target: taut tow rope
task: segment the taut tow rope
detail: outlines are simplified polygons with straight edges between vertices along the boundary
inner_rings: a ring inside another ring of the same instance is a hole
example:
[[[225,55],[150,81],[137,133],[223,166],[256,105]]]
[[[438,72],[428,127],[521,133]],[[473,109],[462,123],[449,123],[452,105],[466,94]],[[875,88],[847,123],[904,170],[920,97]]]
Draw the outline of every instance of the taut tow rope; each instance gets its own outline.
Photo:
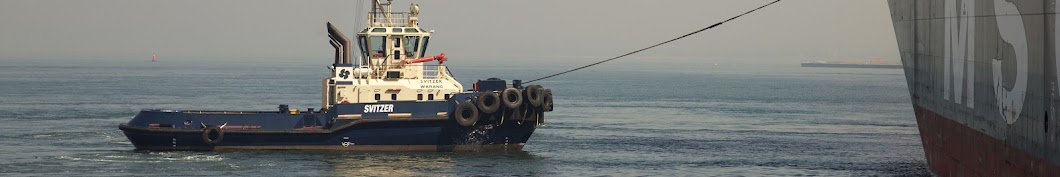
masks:
[[[650,49],[669,43],[675,41],[688,37],[693,35],[716,27],[728,22],[766,7],[781,1],[782,0],[776,0],[774,1],[759,7],[725,20],[704,28],[683,35],[654,45],[627,53],[622,55],[583,66],[554,74],[540,78],[531,80],[523,83],[529,83],[550,78],[556,76],[568,73],[600,64],[606,62],[621,58],[644,51]]]

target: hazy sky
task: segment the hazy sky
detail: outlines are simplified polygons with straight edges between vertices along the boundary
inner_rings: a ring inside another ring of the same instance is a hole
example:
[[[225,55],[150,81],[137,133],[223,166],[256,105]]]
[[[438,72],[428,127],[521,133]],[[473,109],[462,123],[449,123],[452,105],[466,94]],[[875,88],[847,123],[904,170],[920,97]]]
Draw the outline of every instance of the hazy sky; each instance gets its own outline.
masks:
[[[138,60],[157,53],[161,58],[199,60],[298,60],[330,62],[333,55],[325,30],[325,22],[332,21],[349,36],[364,24],[354,24],[355,17],[362,17],[357,0],[182,0],[178,1],[140,0],[0,0],[0,60],[106,58],[118,60]],[[593,61],[614,56],[657,43],[712,24],[769,2],[765,0],[546,0],[521,1],[468,0],[417,0],[421,7],[421,27],[436,31],[428,53],[444,52],[453,60],[482,61],[540,60],[549,61]],[[897,60],[896,44],[885,0],[787,0],[717,28],[636,56],[641,59],[668,61],[695,60],[713,62],[803,62],[814,56],[826,60],[852,60],[879,57]],[[413,1],[396,0],[394,10],[405,11]]]

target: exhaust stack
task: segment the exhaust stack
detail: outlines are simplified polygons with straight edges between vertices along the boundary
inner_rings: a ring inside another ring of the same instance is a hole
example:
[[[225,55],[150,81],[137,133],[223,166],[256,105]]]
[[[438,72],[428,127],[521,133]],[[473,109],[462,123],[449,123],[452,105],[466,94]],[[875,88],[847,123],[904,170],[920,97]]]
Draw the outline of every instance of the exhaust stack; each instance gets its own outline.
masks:
[[[351,64],[351,48],[350,41],[334,26],[329,22],[327,22],[327,27],[329,36],[332,40],[338,44],[332,43],[333,47],[336,47],[337,52],[338,51],[335,64]]]
[[[344,55],[344,50],[343,52],[344,46],[335,41],[333,37],[332,39],[334,40],[331,40],[329,42],[333,47],[335,50],[335,55],[334,64],[341,64],[343,61],[345,56]],[[331,37],[331,35],[328,36]]]

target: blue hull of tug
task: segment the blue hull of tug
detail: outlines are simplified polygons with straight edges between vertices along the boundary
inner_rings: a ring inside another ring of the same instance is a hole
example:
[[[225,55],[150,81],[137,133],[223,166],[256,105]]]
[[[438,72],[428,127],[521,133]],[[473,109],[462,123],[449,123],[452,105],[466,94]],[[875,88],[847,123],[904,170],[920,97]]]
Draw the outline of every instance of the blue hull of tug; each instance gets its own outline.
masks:
[[[336,105],[326,112],[301,112],[297,114],[274,112],[241,112],[144,110],[127,123],[118,126],[138,150],[193,150],[210,151],[233,150],[339,150],[362,151],[467,151],[520,150],[532,134],[543,111],[530,108],[521,110],[524,114],[512,117],[513,110],[500,111],[490,115],[482,115],[475,126],[465,127],[460,125],[448,114],[441,116],[439,112],[450,113],[459,100],[466,100],[474,94],[466,93],[454,95],[449,101],[427,102],[385,102],[366,104],[344,104]],[[392,104],[394,109],[389,113],[365,113],[365,105]],[[205,135],[203,125],[212,126],[226,125],[221,129],[222,135],[213,134]],[[353,114],[360,115],[352,120],[340,117]],[[220,140],[215,143],[207,143],[207,138]],[[401,117],[388,117],[394,113],[406,115]]]

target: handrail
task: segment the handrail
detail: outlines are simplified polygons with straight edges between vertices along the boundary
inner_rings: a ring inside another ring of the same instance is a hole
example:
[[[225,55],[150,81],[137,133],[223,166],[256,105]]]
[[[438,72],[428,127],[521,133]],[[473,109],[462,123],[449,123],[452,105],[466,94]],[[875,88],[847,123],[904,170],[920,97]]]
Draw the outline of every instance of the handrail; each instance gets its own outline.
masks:
[[[408,22],[408,20],[411,14],[407,12],[392,12],[388,13],[384,12],[368,12],[368,19],[370,23],[369,25],[375,27],[380,27],[373,23],[382,23],[383,25],[382,27],[395,27],[399,26],[404,27]]]

